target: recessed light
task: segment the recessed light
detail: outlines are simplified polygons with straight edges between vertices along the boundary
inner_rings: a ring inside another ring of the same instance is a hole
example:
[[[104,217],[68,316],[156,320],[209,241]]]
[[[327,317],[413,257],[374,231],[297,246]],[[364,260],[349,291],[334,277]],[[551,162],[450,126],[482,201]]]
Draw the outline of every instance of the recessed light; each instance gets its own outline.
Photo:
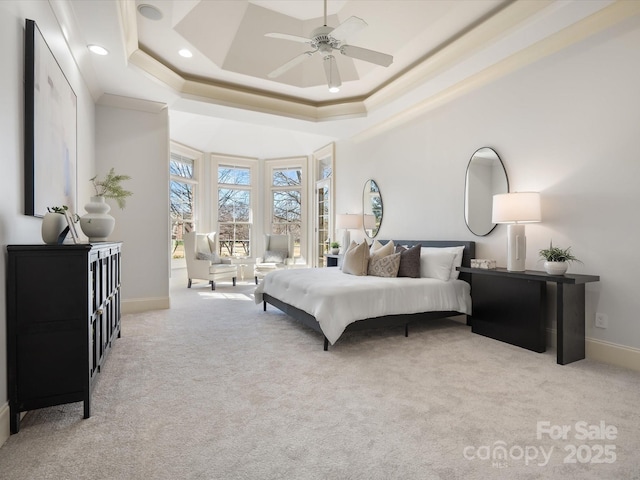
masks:
[[[186,58],[191,58],[193,55],[191,51],[185,48],[182,49],[178,51],[179,55]]]
[[[334,93],[336,93],[340,91],[340,88],[335,86],[331,86],[333,87],[329,87],[329,92]]]
[[[88,45],[88,49],[93,53],[104,56],[104,55],[108,55],[109,52],[105,48],[98,45],[91,44],[93,45]]]
[[[146,18],[152,20],[156,20],[154,21],[160,20],[163,16],[162,12],[156,7],[152,5],[146,4],[140,4],[137,8],[140,14]]]

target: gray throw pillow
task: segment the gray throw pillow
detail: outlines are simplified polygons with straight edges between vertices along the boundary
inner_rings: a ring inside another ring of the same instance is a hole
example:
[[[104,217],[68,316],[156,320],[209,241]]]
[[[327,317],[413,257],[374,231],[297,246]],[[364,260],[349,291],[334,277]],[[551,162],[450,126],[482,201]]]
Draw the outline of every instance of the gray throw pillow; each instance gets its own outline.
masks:
[[[215,264],[221,263],[221,260],[218,254],[214,253],[197,252],[196,255],[196,259],[199,260],[207,260],[211,262],[212,263],[217,263]]]
[[[268,250],[264,252],[263,261],[265,263],[284,263],[287,256],[287,252],[283,251],[274,251]]]
[[[420,278],[420,266],[421,244],[418,244],[408,249],[402,246],[396,246],[396,253],[401,253],[400,264],[397,276],[402,277]]]
[[[396,277],[398,272],[401,256],[401,252],[377,258],[371,257],[368,269],[368,275],[383,277]]]

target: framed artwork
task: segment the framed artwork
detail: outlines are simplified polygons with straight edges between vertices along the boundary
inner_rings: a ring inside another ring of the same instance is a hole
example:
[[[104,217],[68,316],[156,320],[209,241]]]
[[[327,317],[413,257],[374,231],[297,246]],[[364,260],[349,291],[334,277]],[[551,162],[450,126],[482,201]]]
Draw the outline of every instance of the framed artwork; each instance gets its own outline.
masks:
[[[76,212],[77,126],[77,97],[34,21],[27,19],[25,33],[25,138],[24,161],[25,201],[25,214],[39,217],[43,217],[47,212],[47,207],[67,205],[72,212]]]
[[[65,217],[68,227],[69,232],[71,235],[74,244],[78,244],[79,242],[79,238],[74,221],[74,215],[76,214],[71,213],[67,210],[65,210],[64,213]]]

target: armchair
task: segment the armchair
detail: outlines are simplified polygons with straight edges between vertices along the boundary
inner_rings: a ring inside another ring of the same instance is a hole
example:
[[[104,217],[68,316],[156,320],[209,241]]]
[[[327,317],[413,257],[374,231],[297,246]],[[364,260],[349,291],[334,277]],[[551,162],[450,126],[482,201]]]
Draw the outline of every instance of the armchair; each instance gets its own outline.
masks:
[[[265,249],[264,253],[261,257],[257,257],[254,269],[255,284],[258,284],[258,280],[264,278],[265,275],[272,271],[285,268],[294,264],[294,259],[293,236],[288,234],[265,234]]]
[[[208,280],[211,285],[211,289],[215,291],[215,282],[219,280],[228,279],[232,279],[233,285],[236,286],[237,270],[237,265],[232,265],[230,259],[220,259],[217,253],[217,249],[216,232],[205,234],[199,234],[195,232],[189,232],[184,234],[184,241],[185,257],[187,266],[188,282],[188,288],[191,288],[193,279],[199,279]]]

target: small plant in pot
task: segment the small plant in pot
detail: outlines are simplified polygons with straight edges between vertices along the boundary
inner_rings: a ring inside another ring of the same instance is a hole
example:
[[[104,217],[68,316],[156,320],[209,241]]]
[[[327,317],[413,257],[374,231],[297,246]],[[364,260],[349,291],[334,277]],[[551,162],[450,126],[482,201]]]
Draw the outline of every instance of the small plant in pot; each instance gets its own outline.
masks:
[[[339,254],[340,244],[339,242],[331,242],[330,245],[332,254]]]
[[[122,181],[131,180],[130,176],[116,174],[112,167],[104,178],[99,179],[97,175],[90,179],[95,191],[96,195],[92,197],[90,202],[85,205],[85,209],[88,213],[80,218],[80,226],[91,242],[106,241],[115,226],[115,219],[108,213],[111,207],[104,201],[107,197],[115,200],[120,208],[124,209],[127,198],[134,194],[131,191],[125,190],[122,185]]]
[[[541,258],[545,259],[544,268],[547,273],[551,275],[563,275],[567,272],[568,267],[571,262],[576,262],[583,263],[571,253],[571,246],[565,249],[558,247],[554,247],[551,241],[549,248],[540,250],[539,253]]]
[[[41,229],[42,239],[47,244],[59,244],[63,242],[66,235],[67,222],[65,212],[68,211],[68,206],[65,205],[61,206],[47,207],[48,212],[43,218]]]

